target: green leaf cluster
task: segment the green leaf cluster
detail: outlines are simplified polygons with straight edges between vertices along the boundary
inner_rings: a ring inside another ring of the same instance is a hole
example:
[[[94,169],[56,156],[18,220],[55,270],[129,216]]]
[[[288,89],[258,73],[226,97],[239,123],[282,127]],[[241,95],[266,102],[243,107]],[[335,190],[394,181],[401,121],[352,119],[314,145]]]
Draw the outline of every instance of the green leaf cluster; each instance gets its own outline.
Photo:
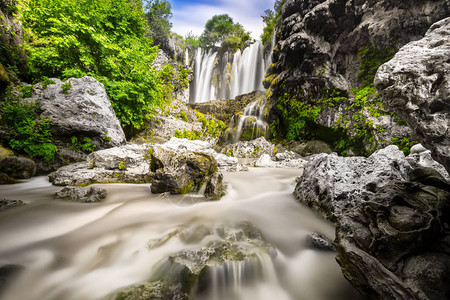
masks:
[[[145,5],[146,13],[145,13],[149,26],[149,33],[156,45],[157,44],[162,44],[169,39],[171,32],[172,24],[170,21],[172,15],[170,2],[166,0],[147,0]]]
[[[46,76],[66,79],[72,77],[92,76],[104,84],[116,114],[127,133],[140,129],[148,115],[154,111],[155,106],[162,105],[169,97],[168,87],[164,85],[167,72],[156,72],[151,65],[157,53],[157,48],[153,46],[151,39],[143,37],[148,31],[147,21],[143,11],[142,4],[139,0],[74,0],[70,1],[58,0],[29,0],[21,4],[21,20],[28,33],[28,41],[25,46],[28,53],[29,68],[32,76],[39,79]]]
[[[12,97],[9,91],[0,104],[1,111],[0,114],[0,124],[4,130],[5,135],[1,137],[7,140],[10,147],[17,151],[22,151],[26,153],[30,156],[42,159],[47,162],[52,161],[58,148],[52,142],[51,123],[51,119],[38,118],[37,105],[32,104],[22,103]]]
[[[373,46],[365,46],[358,49],[358,54],[360,66],[360,71],[358,75],[358,79],[362,87],[369,86],[373,85],[375,75],[379,67],[383,64],[388,61],[394,56],[396,52],[395,48],[378,49]]]
[[[264,25],[263,32],[261,36],[262,42],[265,48],[271,40],[276,26],[277,20],[280,16],[281,15],[282,7],[286,0],[276,0],[274,4],[274,9],[268,9],[264,11],[264,15],[260,17],[264,20],[263,21]]]

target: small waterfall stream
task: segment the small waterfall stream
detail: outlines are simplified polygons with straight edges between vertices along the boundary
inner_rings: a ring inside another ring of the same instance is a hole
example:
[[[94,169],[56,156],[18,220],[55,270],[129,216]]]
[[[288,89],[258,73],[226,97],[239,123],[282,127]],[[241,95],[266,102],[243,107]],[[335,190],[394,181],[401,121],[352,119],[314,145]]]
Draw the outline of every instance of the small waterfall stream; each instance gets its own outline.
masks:
[[[222,55],[212,49],[204,50],[200,48],[196,50],[194,72],[194,78],[191,84],[191,102],[196,103],[220,99],[233,99],[239,95],[257,90],[263,90],[262,82],[265,74],[265,66],[262,45],[261,41],[257,41],[242,51],[238,49],[232,56],[227,51]]]
[[[18,276],[10,281],[10,286],[0,285],[0,298],[6,300],[29,299],[49,300],[112,299],[117,291],[131,285],[145,282],[152,278],[162,261],[168,261],[168,257],[183,250],[195,253],[211,240],[220,240],[221,234],[205,235],[211,228],[223,228],[224,224],[251,223],[273,247],[274,251],[269,253],[247,246],[255,254],[243,260],[226,261],[211,267],[206,277],[210,284],[191,298],[198,300],[214,299],[241,300],[253,299],[268,300],[295,300],[299,299],[330,300],[361,299],[344,278],[332,252],[322,252],[306,246],[307,235],[311,232],[318,232],[334,239],[334,227],[297,202],[292,195],[299,169],[277,169],[251,168],[249,172],[224,173],[224,180],[228,187],[226,196],[219,201],[205,202],[203,198],[196,195],[171,196],[167,198],[151,194],[148,184],[108,184],[99,186],[108,190],[108,196],[103,202],[86,204],[60,201],[52,198],[54,192],[62,189],[49,184],[46,177],[33,178],[26,183],[0,187],[0,197],[24,200],[28,205],[0,212],[0,268],[6,265],[19,265],[23,267]],[[249,245],[244,240],[242,246]]]
[[[243,140],[250,140],[255,139],[262,136],[266,136],[268,129],[268,125],[265,120],[264,113],[266,102],[261,100],[249,103],[244,109],[242,116],[239,117],[237,124],[236,134],[234,138],[234,142],[241,140],[243,134],[247,134],[246,135]]]

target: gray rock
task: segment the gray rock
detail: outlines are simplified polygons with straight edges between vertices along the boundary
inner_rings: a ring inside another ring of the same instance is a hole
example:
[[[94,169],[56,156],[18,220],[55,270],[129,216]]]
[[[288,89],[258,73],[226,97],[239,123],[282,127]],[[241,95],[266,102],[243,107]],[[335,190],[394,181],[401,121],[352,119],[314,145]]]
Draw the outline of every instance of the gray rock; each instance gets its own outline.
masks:
[[[211,180],[211,176],[218,170],[217,163],[213,156],[205,153],[185,151],[178,152],[158,146],[151,146],[149,151],[151,163],[149,176],[152,183],[151,188],[152,193],[160,193],[169,192],[173,194],[183,194],[199,190],[201,186]],[[219,176],[214,178],[215,184],[218,189],[221,184],[222,177]],[[210,187],[207,192],[214,192]],[[214,196],[212,193],[210,196]]]
[[[250,141],[240,141],[236,143],[225,146],[221,151],[222,154],[239,158],[253,158],[255,159],[259,157],[264,154],[272,155],[274,151],[274,145],[266,140],[263,136],[258,138]]]
[[[450,76],[448,72],[450,65],[448,58],[450,54],[450,18],[446,18],[432,25],[421,40],[412,42],[401,48],[394,58],[380,67],[376,75],[375,85],[382,97],[382,101],[402,117],[413,130],[418,140],[431,150],[434,158],[450,172],[450,105],[449,101],[450,91]]]
[[[449,284],[450,272],[449,222],[450,206],[450,185],[435,169],[419,167],[412,169],[401,151],[394,145],[373,153],[369,158],[357,157],[345,158],[334,155],[320,154],[311,159],[297,185],[294,194],[299,201],[317,210],[337,225],[335,245],[337,249],[337,260],[341,266],[344,276],[369,299],[445,299]]]
[[[336,249],[330,240],[326,237],[321,234],[317,233],[311,233],[307,235],[306,240],[306,246],[313,249],[323,251],[331,252],[335,252],[337,250]]]
[[[72,201],[88,203],[93,202],[99,202],[106,198],[107,192],[106,190],[101,188],[95,187],[66,187],[59,191],[60,192],[55,193],[55,197],[62,200],[68,201]]]
[[[21,206],[26,204],[23,201],[19,200],[11,200],[2,198],[1,200],[0,198],[0,211],[2,211],[11,208]]]
[[[64,82],[58,79],[51,79],[56,83],[48,85],[45,89],[39,84],[33,86],[33,96],[26,101],[32,101],[38,103],[42,112],[42,116],[47,119],[52,119],[52,130],[53,138],[58,140],[70,142],[72,136],[77,137],[80,142],[85,137],[89,137],[97,147],[102,148],[121,145],[126,142],[124,133],[116,116],[106,93],[105,86],[92,77],[86,76],[82,78],[71,78]],[[63,84],[71,84],[70,88],[65,94],[62,88]]]
[[[128,287],[118,293],[114,299],[121,300],[151,300],[149,299],[160,300],[168,299],[175,300],[187,300],[189,299],[188,295],[181,290],[181,284],[176,285],[165,282],[160,280],[155,282],[145,283]]]
[[[411,154],[406,157],[406,159],[413,168],[422,167],[435,169],[441,176],[448,180],[450,180],[449,174],[446,170],[443,165],[442,165],[437,162],[432,158],[431,151],[426,149],[420,144],[411,147]]]
[[[347,210],[352,209],[359,204],[361,200],[365,195],[373,193],[377,189],[393,181],[404,181],[408,180],[408,173],[411,169],[402,151],[399,150],[397,146],[390,146],[373,153],[369,158],[359,157],[340,157],[336,155],[319,154],[311,159],[306,166],[303,173],[298,182],[294,192],[295,197],[301,202],[322,212],[326,218],[335,221]]]
[[[94,183],[114,183],[118,182],[137,183],[144,183],[149,182],[148,175],[150,167],[150,162],[147,151],[149,145],[142,145],[128,144],[128,145],[97,151],[90,154],[84,162],[72,164],[61,168],[56,171],[49,174],[50,181],[55,185],[86,185]]]
[[[288,158],[290,157],[285,158],[283,156],[276,154],[278,155],[278,159],[274,161],[271,158],[268,154],[264,154],[256,160],[253,164],[253,166],[258,167],[279,168],[300,168],[300,169],[304,168],[307,162],[307,161],[304,160],[300,158]]]
[[[34,162],[30,159],[22,157],[9,156],[7,157],[0,158],[0,173],[5,173],[9,176],[13,178],[20,179],[26,179],[30,178],[35,175],[36,171],[36,166]]]
[[[209,200],[217,200],[219,199],[225,194],[222,182],[223,180],[223,174],[221,173],[215,172],[217,173],[212,174],[209,180],[206,184],[206,188],[204,193],[205,197]]]

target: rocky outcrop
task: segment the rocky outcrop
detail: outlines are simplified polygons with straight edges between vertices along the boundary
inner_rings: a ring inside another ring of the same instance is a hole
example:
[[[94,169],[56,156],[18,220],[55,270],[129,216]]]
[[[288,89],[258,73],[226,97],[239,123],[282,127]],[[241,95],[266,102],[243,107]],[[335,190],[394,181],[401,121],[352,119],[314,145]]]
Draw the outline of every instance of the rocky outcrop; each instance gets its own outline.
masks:
[[[264,137],[262,137],[249,141],[240,141],[234,144],[230,144],[221,149],[221,153],[238,158],[246,158],[255,159],[259,157],[264,154],[273,155],[274,149],[275,146],[271,143],[267,141]]]
[[[171,239],[177,238],[186,243],[201,243],[198,248],[180,251],[169,256],[167,260],[164,260],[156,270],[156,274],[151,282],[128,288],[118,294],[119,296],[128,295],[128,297],[115,299],[189,299],[188,295],[194,298],[198,295],[208,295],[213,285],[224,292],[222,296],[226,295],[226,290],[236,288],[235,283],[244,285],[248,282],[257,279],[271,280],[265,277],[269,268],[269,272],[274,270],[271,259],[276,253],[274,248],[266,242],[260,232],[249,223],[243,223],[235,225],[227,225],[210,228],[203,226],[195,228],[190,228],[180,231],[172,232],[167,236],[148,242],[149,248],[167,242]],[[233,278],[245,278],[245,282],[236,282]],[[157,294],[156,298],[144,297],[145,293],[149,295]],[[164,295],[171,295],[165,298]]]
[[[431,151],[424,148],[421,144],[417,144],[411,148],[411,153],[406,158],[409,164],[414,168],[422,167],[425,168],[430,168],[434,169],[443,177],[448,180],[450,180],[449,174],[444,167],[433,159],[431,155]]]
[[[4,173],[13,178],[20,179],[26,179],[30,178],[35,175],[36,171],[36,166],[34,162],[30,159],[22,157],[10,156],[0,158],[0,173]]]
[[[175,194],[184,194],[195,191],[199,191],[203,184],[207,184],[207,192],[208,196],[219,198],[222,193],[222,177],[212,177],[214,173],[218,171],[217,163],[212,155],[199,152],[181,151],[177,152],[158,146],[150,146],[149,153],[151,162],[150,167],[151,172],[149,176],[152,183],[151,188],[152,193],[162,193],[169,192]]]
[[[265,92],[259,91],[255,91],[250,93],[237,96],[235,99],[225,100],[216,100],[200,103],[190,103],[189,106],[193,109],[200,111],[201,113],[210,115],[217,119],[222,121],[226,124],[228,124],[233,116],[241,113],[248,104],[257,100],[266,98]]]
[[[450,17],[432,25],[423,39],[409,43],[400,49],[393,59],[381,66],[376,74],[375,85],[382,97],[383,103],[401,116],[414,131],[414,136],[422,143],[431,150],[433,157],[442,164],[450,172],[450,75],[448,71],[450,67]]]
[[[68,201],[73,201],[87,203],[95,202],[99,202],[106,198],[107,192],[106,190],[101,188],[95,187],[66,187],[54,194],[57,199]]]
[[[253,161],[253,166],[257,167],[280,168],[296,168],[303,169],[308,162],[300,158],[292,152],[285,152],[283,153],[277,153],[274,161],[268,154],[264,154],[260,157],[254,162]]]
[[[323,154],[312,158],[300,178],[294,193],[298,200],[317,210],[337,225],[335,245],[337,249],[337,259],[346,278],[369,299],[445,299],[449,292],[450,280],[450,249],[448,241],[450,237],[449,227],[450,213],[450,184],[435,169],[420,167],[412,169],[401,151],[394,146],[376,152],[368,158],[356,157],[346,158]]]
[[[50,84],[45,87],[39,84],[33,86],[33,95],[24,101],[36,102],[42,111],[41,115],[46,119],[52,119],[52,135],[55,140],[61,144],[66,144],[68,149],[71,146],[76,146],[72,137],[76,138],[78,143],[84,143],[85,138],[89,138],[92,145],[96,145],[97,149],[120,145],[126,142],[124,133],[116,116],[108,97],[104,86],[92,77],[86,76],[82,78],[71,78],[64,82],[58,79],[52,79],[55,84]]]

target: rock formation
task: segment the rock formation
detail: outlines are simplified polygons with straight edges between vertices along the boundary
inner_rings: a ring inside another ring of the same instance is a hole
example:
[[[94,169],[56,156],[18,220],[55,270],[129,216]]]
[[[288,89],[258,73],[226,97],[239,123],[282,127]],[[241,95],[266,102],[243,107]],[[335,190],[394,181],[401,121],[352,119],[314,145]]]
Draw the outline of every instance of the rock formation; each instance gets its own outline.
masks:
[[[442,164],[450,171],[450,59],[450,17],[431,25],[424,38],[410,43],[401,48],[394,58],[380,67],[376,75],[375,86],[382,96],[382,100],[388,108],[392,109],[403,118],[414,131],[414,136],[430,150],[434,158]]]

